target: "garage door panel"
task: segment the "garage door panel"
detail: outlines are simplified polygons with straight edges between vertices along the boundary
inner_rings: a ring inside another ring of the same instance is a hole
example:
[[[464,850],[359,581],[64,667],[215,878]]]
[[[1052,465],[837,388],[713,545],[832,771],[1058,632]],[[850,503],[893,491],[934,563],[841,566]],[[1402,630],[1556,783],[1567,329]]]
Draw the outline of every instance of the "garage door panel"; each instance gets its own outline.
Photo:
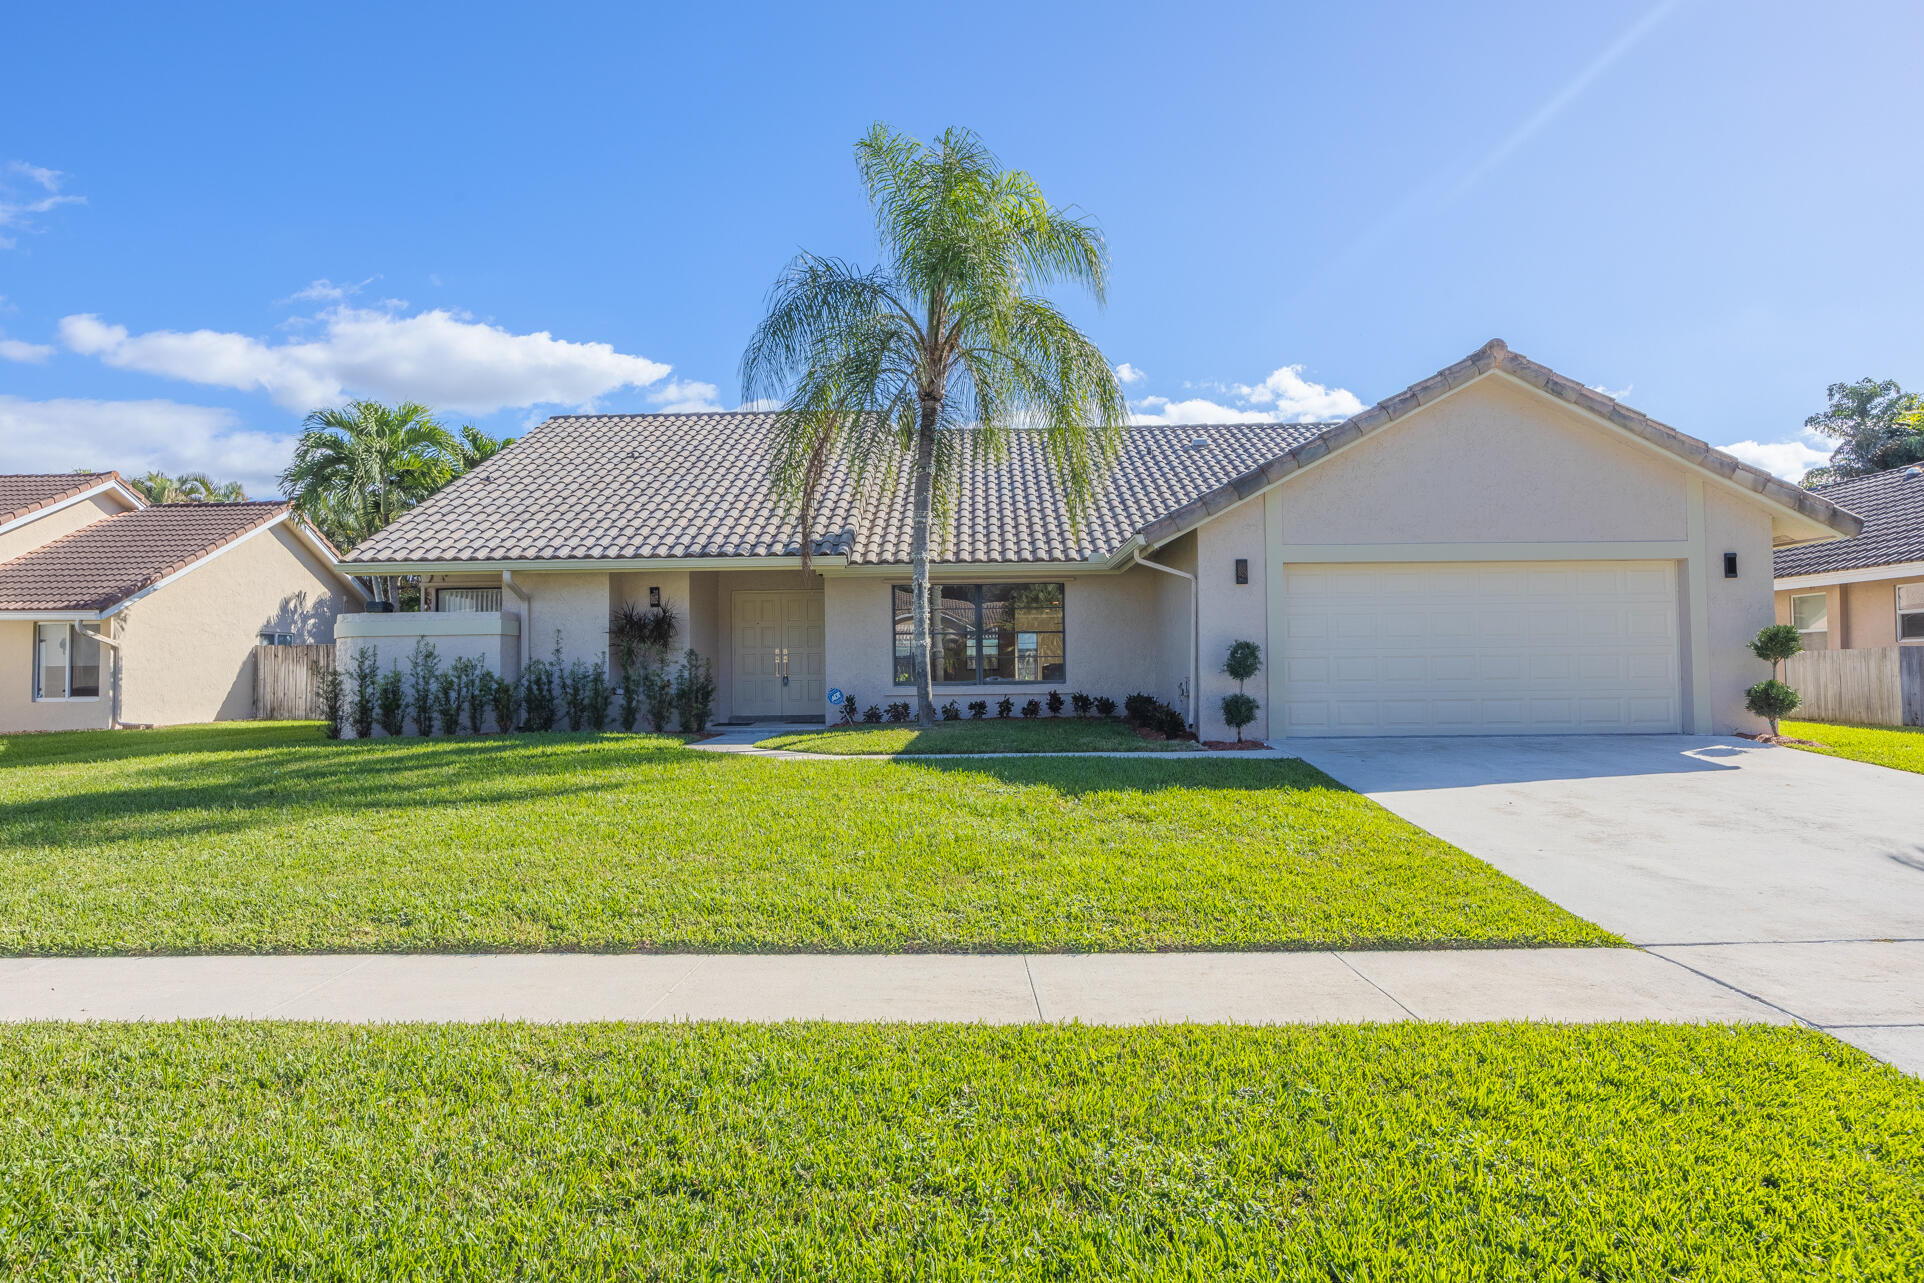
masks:
[[[1286,734],[1325,735],[1676,731],[1681,721],[1676,580],[1672,563],[1541,563],[1291,567],[1284,571],[1286,619],[1280,669],[1285,685],[1283,721]]]

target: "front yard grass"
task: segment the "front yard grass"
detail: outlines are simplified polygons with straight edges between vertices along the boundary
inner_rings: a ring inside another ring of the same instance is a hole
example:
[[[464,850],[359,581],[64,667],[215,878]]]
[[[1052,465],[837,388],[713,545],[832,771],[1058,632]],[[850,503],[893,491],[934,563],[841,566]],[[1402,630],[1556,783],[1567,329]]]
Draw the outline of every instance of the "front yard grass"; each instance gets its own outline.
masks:
[[[758,747],[846,755],[1196,751],[1199,746],[1189,741],[1145,740],[1125,723],[1107,719],[1060,718],[967,720],[942,723],[925,731],[913,725],[838,726],[817,732],[784,733],[758,742]]]
[[[1118,950],[1611,944],[1622,942],[1300,762],[1177,757],[805,762],[706,753],[651,736],[537,735],[454,740],[324,741],[316,724],[238,724],[141,732],[96,732],[0,738],[0,954],[511,950],[892,951]]]
[[[202,1023],[0,1028],[0,1276],[38,1279],[836,1278],[1539,1279],[1914,1278],[1924,1247],[1924,1086],[1815,1031],[1765,1027],[1478,1025],[1139,1028],[786,1025],[365,1027]]]
[[[1782,735],[1812,741],[1818,746],[1803,750],[1924,774],[1924,728],[1874,727],[1784,720],[1780,725]]]

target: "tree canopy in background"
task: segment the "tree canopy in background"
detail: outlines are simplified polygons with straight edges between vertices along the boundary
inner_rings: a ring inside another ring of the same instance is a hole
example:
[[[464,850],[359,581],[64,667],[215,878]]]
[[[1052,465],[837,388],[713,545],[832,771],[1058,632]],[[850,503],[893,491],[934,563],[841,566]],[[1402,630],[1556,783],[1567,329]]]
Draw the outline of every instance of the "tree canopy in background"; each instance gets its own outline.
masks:
[[[1877,380],[1866,377],[1854,383],[1834,383],[1827,388],[1827,409],[1806,419],[1806,427],[1839,443],[1832,453],[1830,465],[1808,471],[1801,484],[1809,487],[1924,461],[1924,397],[1904,392],[1894,380]]]
[[[151,471],[141,476],[128,479],[128,483],[151,503],[206,502],[245,502],[247,497],[242,483],[235,481],[216,483],[205,472],[186,472],[174,477],[158,471]]]

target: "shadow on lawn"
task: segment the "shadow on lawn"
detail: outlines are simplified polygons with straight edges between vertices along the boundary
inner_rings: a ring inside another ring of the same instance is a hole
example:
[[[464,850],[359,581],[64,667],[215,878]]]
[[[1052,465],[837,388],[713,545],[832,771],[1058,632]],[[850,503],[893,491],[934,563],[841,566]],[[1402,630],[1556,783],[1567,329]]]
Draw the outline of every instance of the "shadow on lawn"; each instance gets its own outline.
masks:
[[[1153,793],[1184,789],[1200,793],[1219,791],[1324,790],[1349,795],[1353,791],[1301,759],[1225,760],[1219,757],[1179,755],[1109,758],[1035,756],[1021,758],[895,760],[888,765],[897,770],[940,774],[987,776],[1011,786],[1046,788],[1066,796],[1126,792]]]

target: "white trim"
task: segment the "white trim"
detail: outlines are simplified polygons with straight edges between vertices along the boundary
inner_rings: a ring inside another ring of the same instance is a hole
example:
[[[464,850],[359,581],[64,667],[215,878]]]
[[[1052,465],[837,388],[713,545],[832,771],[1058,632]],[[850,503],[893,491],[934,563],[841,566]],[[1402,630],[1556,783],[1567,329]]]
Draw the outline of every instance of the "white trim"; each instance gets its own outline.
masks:
[[[0,524],[0,534],[6,533],[85,501],[109,490],[115,491],[130,502],[133,509],[141,509],[150,506],[142,497],[120,482],[111,479],[83,492],[35,509],[21,516]]]
[[[66,622],[97,621],[104,618],[103,613],[96,611],[54,610],[0,610],[0,621],[29,621]]]
[[[591,571],[622,572],[640,569],[671,570],[755,570],[801,568],[801,557],[613,558],[563,559],[501,559],[477,561],[342,562],[344,572],[362,576],[385,577],[414,574],[507,571],[527,573]],[[838,559],[815,558],[817,568]]]
[[[1889,579],[1924,578],[1924,560],[1874,566],[1778,577],[1773,580],[1773,590],[1781,591],[1823,587],[1831,585],[1879,581]]]
[[[1274,554],[1286,562],[1313,563],[1472,562],[1479,561],[1677,560],[1689,557],[1696,546],[1689,540],[1667,541],[1523,542],[1336,544],[1273,544]]]

